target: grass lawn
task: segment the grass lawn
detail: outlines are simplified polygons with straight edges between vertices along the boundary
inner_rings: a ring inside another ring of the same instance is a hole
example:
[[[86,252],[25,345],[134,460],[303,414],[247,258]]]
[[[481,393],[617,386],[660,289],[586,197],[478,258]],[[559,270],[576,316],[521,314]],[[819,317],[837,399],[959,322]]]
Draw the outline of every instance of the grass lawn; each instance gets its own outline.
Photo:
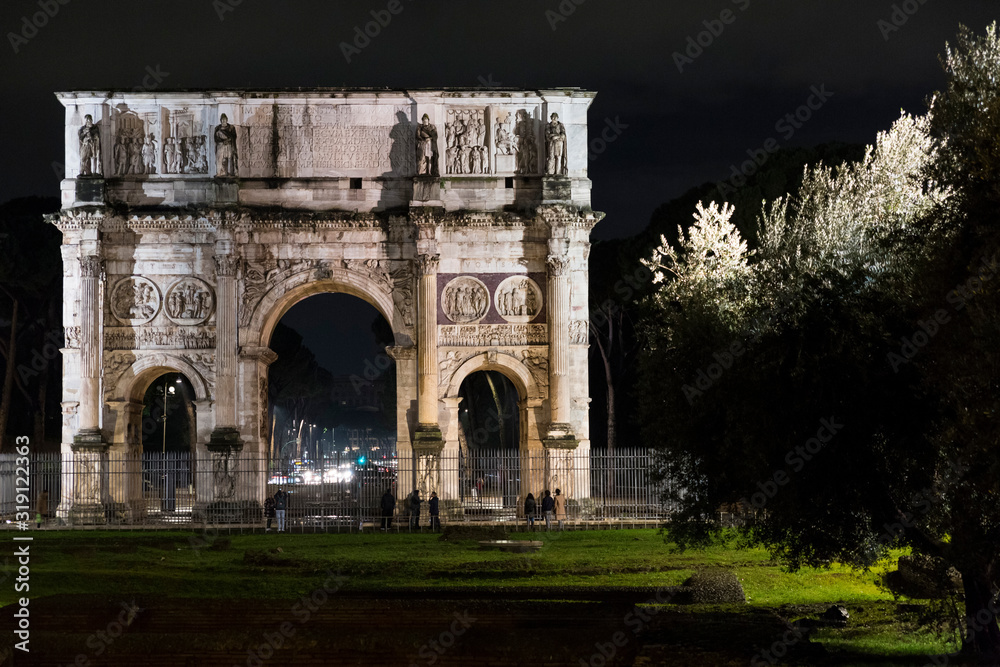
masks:
[[[955,648],[917,625],[920,601],[897,600],[876,585],[877,572],[860,573],[841,566],[787,573],[762,550],[719,547],[678,553],[654,530],[512,533],[511,539],[541,539],[546,543],[537,554],[514,554],[481,550],[475,541],[442,541],[436,534],[208,534],[191,532],[41,531],[32,534],[30,596],[34,598],[67,593],[242,599],[289,599],[312,592],[332,572],[342,575],[343,589],[370,593],[407,587],[482,589],[485,594],[502,596],[503,591],[523,587],[673,586],[682,584],[696,569],[721,565],[734,571],[743,585],[750,605],[726,605],[726,613],[770,610],[791,621],[804,616],[816,616],[832,604],[847,605],[853,619],[846,629],[823,629],[813,636],[833,651],[893,659],[947,652]],[[0,605],[12,604],[18,595],[10,583],[15,568],[9,560],[3,569],[8,583],[0,588]],[[699,613],[700,606],[676,608],[679,613]]]

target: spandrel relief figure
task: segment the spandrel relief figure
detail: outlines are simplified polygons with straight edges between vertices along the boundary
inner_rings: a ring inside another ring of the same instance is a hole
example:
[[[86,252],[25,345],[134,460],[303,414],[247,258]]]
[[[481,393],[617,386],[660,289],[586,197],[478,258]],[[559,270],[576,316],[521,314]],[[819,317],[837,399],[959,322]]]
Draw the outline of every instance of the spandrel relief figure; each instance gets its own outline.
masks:
[[[472,120],[469,127],[469,132],[474,146],[484,146],[486,130],[482,117],[477,113]]]
[[[546,129],[546,140],[547,154],[546,175],[568,175],[566,152],[567,140],[564,124],[559,121],[558,114],[552,113]]]
[[[510,124],[512,114],[508,114],[503,121],[498,120],[496,124],[496,129],[495,144],[499,155],[513,155],[515,152],[514,144]]]
[[[216,145],[217,176],[234,177],[238,176],[238,157],[235,126],[229,124],[226,114],[221,114],[220,119],[220,124],[215,127],[214,134]]]
[[[128,173],[132,175],[140,175],[145,173],[142,154],[143,150],[143,143],[139,129],[135,129],[131,132],[132,138],[128,145],[128,158],[129,162]]]
[[[122,176],[127,173],[128,165],[128,150],[127,143],[131,140],[126,131],[122,131],[116,138],[115,144],[113,150],[113,160],[115,167],[115,175]]]
[[[470,161],[470,173],[476,174],[480,174],[484,173],[484,164],[485,150],[483,146],[478,145],[471,148]]]
[[[438,136],[436,126],[430,123],[429,116],[424,114],[416,130],[416,148],[417,170],[418,175],[439,176],[437,140]]]
[[[205,135],[199,135],[189,138],[189,144],[191,148],[191,157],[188,169],[189,173],[207,173],[207,168],[206,139]]]
[[[156,172],[156,167],[157,143],[154,134],[150,133],[145,139],[142,149],[142,157],[144,165],[145,173],[152,174]]]
[[[164,159],[166,172],[171,173],[179,173],[180,151],[176,137],[171,137],[166,140],[164,148]]]
[[[538,172],[537,153],[537,147],[535,138],[534,123],[526,110],[521,109],[516,112],[516,119],[514,133],[516,140],[517,162],[517,173],[524,174],[534,174]]]
[[[79,152],[80,156],[80,176],[101,175],[101,144],[99,127],[93,123],[92,114],[85,114],[84,125],[78,131],[80,146]]]

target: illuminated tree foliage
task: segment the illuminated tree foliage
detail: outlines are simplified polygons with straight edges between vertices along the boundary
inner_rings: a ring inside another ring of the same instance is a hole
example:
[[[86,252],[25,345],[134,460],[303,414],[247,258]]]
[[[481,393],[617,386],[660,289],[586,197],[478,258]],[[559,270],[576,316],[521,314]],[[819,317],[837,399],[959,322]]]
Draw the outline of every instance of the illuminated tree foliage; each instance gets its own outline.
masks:
[[[968,617],[963,646],[970,653],[1000,655],[1000,637],[995,614],[1000,576],[1000,457],[997,450],[1000,384],[1000,239],[996,215],[1000,191],[1000,48],[994,25],[980,38],[964,29],[943,57],[949,88],[933,97],[929,114],[920,118],[904,115],[870,147],[859,163],[808,168],[799,191],[762,206],[756,238],[749,245],[732,223],[733,207],[698,204],[694,225],[672,245],[665,239],[647,262],[659,288],[645,303],[642,410],[648,440],[661,451],[661,473],[678,479],[672,499],[683,509],[671,532],[683,546],[706,543],[718,529],[713,522],[721,505],[746,511],[745,537],[765,547],[792,567],[843,562],[865,567],[884,555],[889,545],[902,543],[954,565],[962,573]]]

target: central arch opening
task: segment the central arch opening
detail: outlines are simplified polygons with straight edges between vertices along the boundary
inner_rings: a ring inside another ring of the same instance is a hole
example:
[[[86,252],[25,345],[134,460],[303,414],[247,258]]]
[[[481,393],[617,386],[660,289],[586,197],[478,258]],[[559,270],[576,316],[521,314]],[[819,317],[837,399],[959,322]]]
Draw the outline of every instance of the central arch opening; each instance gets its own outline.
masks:
[[[394,344],[393,329],[377,309],[359,297],[341,293],[325,293],[309,296],[297,302],[281,318],[271,334],[269,346],[279,357],[269,368],[266,452],[268,465],[266,496],[273,496],[279,487],[289,494],[288,518],[314,524],[369,518],[385,488],[396,484],[396,368],[384,348]]]
[[[180,372],[165,372],[151,378],[144,392],[141,416],[138,424],[128,423],[127,440],[132,443],[136,437],[141,440],[143,487],[142,493],[145,504],[145,511],[151,513],[191,513],[194,501],[195,449],[197,438],[197,423],[194,388],[188,378]]]
[[[467,507],[482,508],[484,513],[516,508],[520,491],[520,454],[521,446],[520,397],[514,384],[502,373],[490,370],[472,372],[462,382],[459,389],[461,400],[459,414],[459,486],[463,496],[462,501]]]

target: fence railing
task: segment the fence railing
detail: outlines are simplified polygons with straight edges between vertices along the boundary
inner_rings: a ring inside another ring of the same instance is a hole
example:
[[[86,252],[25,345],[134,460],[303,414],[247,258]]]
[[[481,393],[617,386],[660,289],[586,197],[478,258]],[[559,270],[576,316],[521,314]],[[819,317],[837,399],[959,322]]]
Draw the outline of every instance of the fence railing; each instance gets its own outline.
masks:
[[[393,528],[410,527],[410,491],[417,485],[423,492],[419,524],[428,525],[428,492],[437,491],[441,523],[484,521],[508,524],[527,523],[525,500],[530,492],[536,500],[535,518],[540,518],[547,481],[562,485],[570,525],[662,521],[671,513],[661,501],[665,486],[651,481],[652,452],[645,449],[618,449],[613,455],[602,451],[563,453],[467,450],[439,456],[430,468],[413,457],[399,459],[381,450],[376,458],[362,457],[355,451],[301,464],[243,455],[199,459],[187,453],[103,454],[32,454],[25,469],[13,455],[0,455],[0,520],[9,527],[26,499],[31,522],[39,517],[44,527],[109,526],[126,528],[191,527],[211,524],[254,529],[266,526],[265,501],[281,487],[288,493],[287,530],[353,530],[382,523],[382,497],[387,490],[394,497]]]

